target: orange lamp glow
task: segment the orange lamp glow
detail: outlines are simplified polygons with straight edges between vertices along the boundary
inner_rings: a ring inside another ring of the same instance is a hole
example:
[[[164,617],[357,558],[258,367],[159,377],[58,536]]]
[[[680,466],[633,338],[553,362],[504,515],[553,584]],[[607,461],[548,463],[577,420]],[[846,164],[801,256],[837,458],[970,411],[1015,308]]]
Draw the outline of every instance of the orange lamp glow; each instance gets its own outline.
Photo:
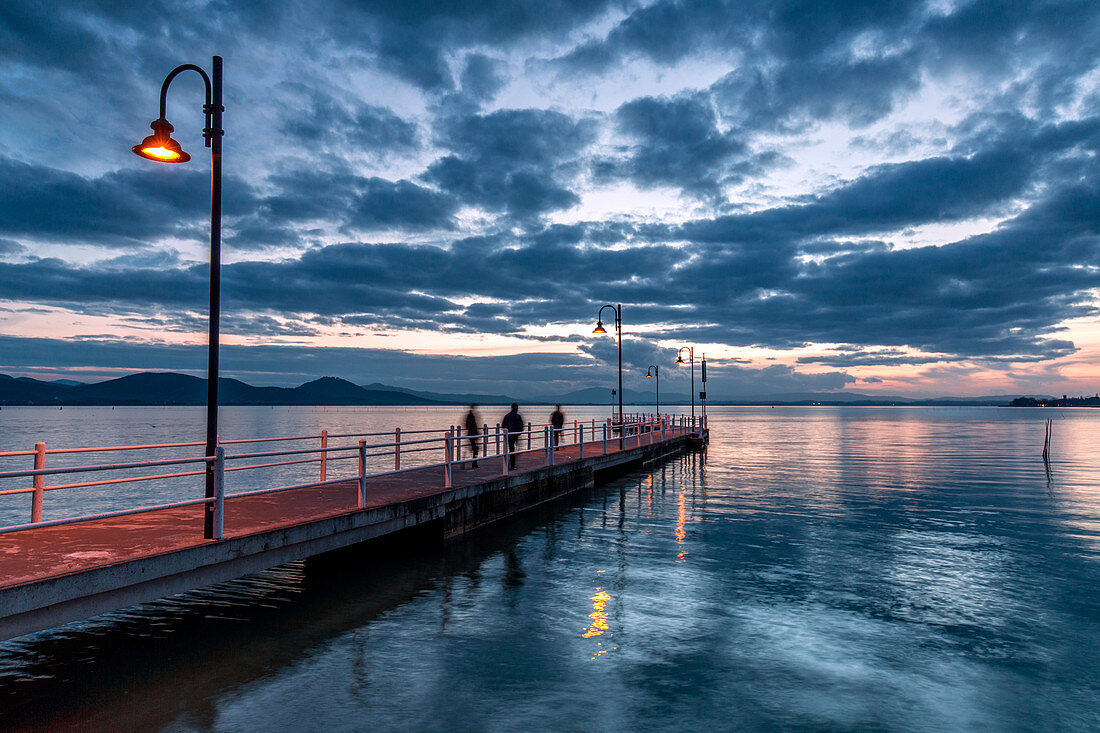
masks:
[[[685,363],[682,358],[682,353],[680,356],[679,354],[676,363],[681,365]]]
[[[132,146],[132,151],[141,157],[159,162],[174,163],[183,163],[190,160],[190,155],[181,149],[180,144],[171,137],[170,133],[174,131],[173,127],[166,119],[160,118],[151,123],[154,134],[148,136],[138,145]]]
[[[598,321],[597,325],[593,332],[599,334],[605,334],[606,331],[602,323],[602,321]]]

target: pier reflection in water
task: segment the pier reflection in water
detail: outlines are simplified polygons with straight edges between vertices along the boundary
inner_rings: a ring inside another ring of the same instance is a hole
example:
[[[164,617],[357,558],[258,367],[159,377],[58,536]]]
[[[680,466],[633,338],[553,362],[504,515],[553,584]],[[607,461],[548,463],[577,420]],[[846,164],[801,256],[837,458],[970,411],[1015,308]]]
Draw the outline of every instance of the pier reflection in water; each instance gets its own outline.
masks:
[[[536,730],[713,728],[1084,729],[1100,727],[1100,494],[1093,449],[1100,438],[1100,412],[1066,411],[1058,422],[1050,484],[1038,457],[1046,412],[1036,410],[766,409],[710,410],[714,441],[709,452],[619,477],[586,494],[447,545],[427,536],[278,569],[54,632],[0,645],[0,717],[8,727],[198,730]]]

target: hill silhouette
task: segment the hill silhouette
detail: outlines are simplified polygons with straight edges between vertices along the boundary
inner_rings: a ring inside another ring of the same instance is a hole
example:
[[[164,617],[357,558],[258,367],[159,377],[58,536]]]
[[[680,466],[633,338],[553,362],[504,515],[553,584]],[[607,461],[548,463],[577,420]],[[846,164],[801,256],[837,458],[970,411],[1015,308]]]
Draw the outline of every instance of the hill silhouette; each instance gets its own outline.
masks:
[[[170,372],[145,372],[92,384],[68,385],[0,375],[0,404],[17,405],[206,405],[207,381],[202,378]],[[447,403],[397,391],[365,389],[349,381],[334,377],[323,377],[293,388],[271,387],[256,387],[235,379],[219,378],[219,405],[312,405],[323,406],[350,405],[427,405]]]

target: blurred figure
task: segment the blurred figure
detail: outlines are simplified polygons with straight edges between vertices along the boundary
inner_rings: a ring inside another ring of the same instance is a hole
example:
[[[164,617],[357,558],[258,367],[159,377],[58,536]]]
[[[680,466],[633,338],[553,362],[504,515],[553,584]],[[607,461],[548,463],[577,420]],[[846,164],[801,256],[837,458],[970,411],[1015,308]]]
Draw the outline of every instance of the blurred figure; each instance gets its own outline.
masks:
[[[515,450],[519,438],[524,429],[525,423],[522,416],[518,412],[519,407],[517,403],[512,403],[510,411],[506,415],[501,422],[501,426],[507,431],[507,446],[509,454],[509,466],[510,470],[514,470],[516,465]]]
[[[553,445],[556,450],[559,445],[562,430],[564,425],[565,417],[560,404],[555,405],[555,411],[551,414],[550,419],[553,435]]]
[[[471,468],[478,467],[477,458],[479,454],[479,442],[478,437],[480,434],[480,421],[476,412],[477,404],[472,402],[466,415],[464,423],[468,437],[473,460],[471,464]]]

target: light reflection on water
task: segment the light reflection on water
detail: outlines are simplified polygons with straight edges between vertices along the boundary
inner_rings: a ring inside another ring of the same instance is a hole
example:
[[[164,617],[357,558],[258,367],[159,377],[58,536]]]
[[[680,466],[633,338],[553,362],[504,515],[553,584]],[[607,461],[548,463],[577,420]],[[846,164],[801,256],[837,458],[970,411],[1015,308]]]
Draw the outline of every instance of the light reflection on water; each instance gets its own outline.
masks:
[[[0,717],[28,726],[187,730],[391,730],[769,729],[1042,730],[1100,728],[1100,485],[1096,473],[1100,412],[991,409],[731,408],[710,410],[714,440],[705,460],[697,454],[617,478],[592,492],[444,547],[423,538],[420,544],[283,567],[242,580],[0,646]],[[1055,415],[1055,448],[1050,482],[1040,459],[1044,419]]]

